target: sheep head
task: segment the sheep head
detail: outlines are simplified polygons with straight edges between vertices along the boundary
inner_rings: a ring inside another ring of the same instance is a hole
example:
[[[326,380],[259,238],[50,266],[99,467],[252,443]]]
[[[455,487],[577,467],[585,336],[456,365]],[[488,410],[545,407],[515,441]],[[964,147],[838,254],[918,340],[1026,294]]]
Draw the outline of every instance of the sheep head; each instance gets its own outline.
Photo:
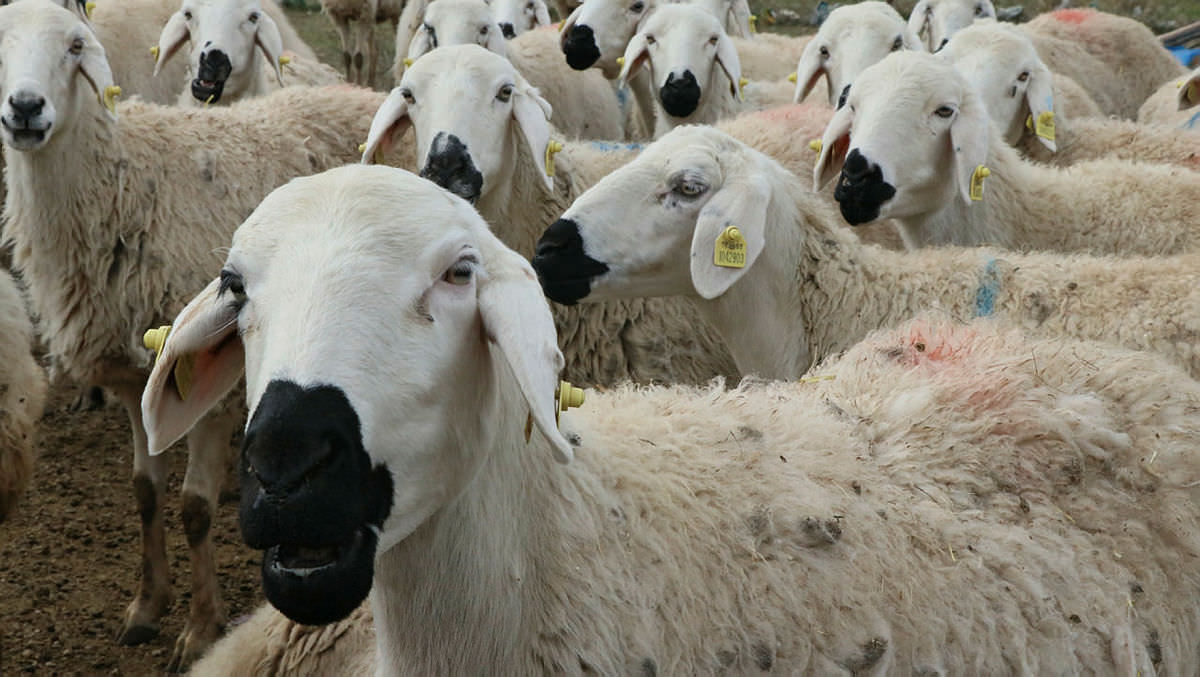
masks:
[[[330,623],[345,617],[363,601],[372,586],[375,559],[453,501],[475,477],[492,449],[524,446],[526,422],[531,420],[560,462],[571,460],[571,446],[556,427],[554,395],[563,363],[549,309],[528,263],[499,242],[468,203],[400,169],[354,165],[291,181],[270,194],[239,228],[221,273],[179,314],[143,393],[142,405],[152,451],[159,453],[223,397],[244,372],[249,416],[239,467],[242,496],[239,518],[244,541],[264,552],[262,575],[266,597],[291,619],[305,624]],[[193,361],[192,384],[185,401],[169,383],[177,360]]]
[[[0,136],[6,144],[18,151],[35,151],[47,145],[58,131],[68,127],[91,106],[101,106],[115,120],[114,96],[120,92],[114,85],[104,49],[88,25],[72,12],[45,0],[28,0],[0,8],[0,68],[3,72],[0,93]]]
[[[923,50],[921,43],[896,10],[884,2],[872,0],[866,2],[838,7],[831,12],[814,37],[805,47],[797,68],[795,101],[799,102],[806,98],[823,75],[826,81],[829,105],[835,105],[842,92],[862,70],[882,59],[890,53],[901,50]]]
[[[515,171],[517,153],[530,153],[549,191],[554,181],[547,173],[546,150],[550,142],[550,105],[523,79],[508,60],[476,45],[458,45],[435,50],[414,63],[405,73],[399,84],[389,95],[374,118],[363,156],[365,162],[388,149],[410,124],[415,129],[417,158],[420,174],[468,200],[510,199],[507,188]]]
[[[901,51],[864,70],[849,89],[845,105],[835,113],[824,134],[814,174],[816,191],[841,174],[834,194],[848,223],[858,225],[879,219],[915,217],[941,211],[958,193],[967,204],[979,198],[992,128],[981,98],[967,81],[949,62],[928,53]]]
[[[586,0],[573,11],[563,23],[561,30],[561,48],[569,66],[577,70],[583,70],[594,67],[600,69],[608,79],[615,79],[621,71],[620,59],[639,25],[656,6],[655,0]]]
[[[425,12],[421,26],[414,35],[409,45],[407,55],[410,60],[415,61],[423,55],[437,48],[455,45],[476,44],[504,57],[507,52],[504,37],[490,5],[482,0],[439,0],[430,4]]]
[[[490,4],[493,14],[501,29],[504,38],[511,39],[516,37],[539,26],[546,26],[551,23],[548,7],[545,0],[491,0]]]
[[[156,50],[155,74],[185,43],[190,41],[189,69],[194,75],[189,91],[196,100],[206,103],[235,100],[251,89],[260,76],[260,66],[255,53],[260,50],[275,73],[277,81],[282,84],[281,64],[282,40],[276,24],[262,9],[259,0],[186,0],[163,27]]]
[[[703,9],[685,4],[671,4],[660,7],[648,18],[629,42],[624,55],[624,63],[617,81],[620,87],[643,66],[649,66],[662,110],[669,116],[678,119],[687,118],[700,109],[707,96],[717,96],[712,90],[720,86],[719,77],[724,78],[731,94],[736,97],[740,88],[741,71],[737,51],[719,21]]]
[[[1055,151],[1053,77],[1048,67],[1042,62],[1031,41],[1017,30],[998,24],[981,22],[956,33],[939,54],[953,64],[978,90],[993,122],[1004,132],[1005,142],[1015,145],[1027,132],[1033,134],[1051,151]]]
[[[937,51],[946,43],[953,34],[980,19],[995,19],[996,13],[992,0],[919,0],[910,14],[908,24],[914,34],[921,36],[927,49],[931,51]]]

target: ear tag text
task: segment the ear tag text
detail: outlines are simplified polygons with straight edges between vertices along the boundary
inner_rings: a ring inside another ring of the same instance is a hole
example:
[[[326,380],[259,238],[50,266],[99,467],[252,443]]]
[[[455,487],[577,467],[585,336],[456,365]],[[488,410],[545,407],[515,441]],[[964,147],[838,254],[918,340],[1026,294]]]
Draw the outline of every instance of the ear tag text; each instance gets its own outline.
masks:
[[[983,197],[984,179],[988,177],[991,173],[989,169],[983,165],[979,165],[972,174],[969,190],[970,199],[974,201],[981,201]]]
[[[746,254],[747,248],[745,239],[741,232],[736,226],[730,225],[717,237],[714,248],[714,265],[719,267],[736,268],[744,268],[746,264]]]
[[[1027,129],[1034,131],[1037,136],[1051,141],[1055,141],[1055,124],[1053,111],[1043,111],[1035,121],[1031,115],[1027,117],[1026,124]]]
[[[181,356],[176,362],[174,369],[174,376],[176,388],[181,400],[185,400],[192,381],[193,369],[193,361],[191,356]],[[146,348],[155,352],[155,361],[161,355],[171,329],[171,325],[166,325],[153,329],[147,330],[143,337],[143,343]]]

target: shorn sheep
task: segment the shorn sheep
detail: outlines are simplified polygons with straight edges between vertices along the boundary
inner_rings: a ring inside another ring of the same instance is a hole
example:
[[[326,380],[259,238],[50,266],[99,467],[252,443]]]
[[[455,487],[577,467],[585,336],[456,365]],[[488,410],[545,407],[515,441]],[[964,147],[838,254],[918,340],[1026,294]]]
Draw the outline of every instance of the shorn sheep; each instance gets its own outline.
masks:
[[[341,79],[335,70],[319,62],[294,55],[285,55],[278,26],[270,16],[264,13],[259,0],[184,0],[179,10],[165,23],[154,51],[156,73],[188,42],[192,48],[187,58],[189,73],[194,75],[179,98],[180,105],[202,105],[231,102],[265,94],[285,84],[285,72],[288,84],[321,85],[338,83]]]
[[[335,27],[340,37],[347,80],[360,85],[374,86],[376,74],[375,29],[376,23],[391,22],[394,33],[397,29],[404,0],[320,0],[321,7]]]
[[[858,224],[881,218],[896,218],[908,246],[993,244],[1008,248],[1117,254],[1162,255],[1200,249],[1200,225],[1194,205],[1200,204],[1200,173],[1176,166],[1106,160],[1077,164],[1068,169],[1046,167],[1022,160],[1015,150],[1002,141],[974,87],[945,58],[920,52],[897,52],[863,71],[851,86],[845,106],[836,112],[825,132],[813,180],[818,189],[837,178],[835,194],[847,223]]]
[[[33,329],[23,300],[11,275],[6,271],[0,271],[0,525],[11,514],[31,479],[34,463],[34,436],[36,424],[42,415],[47,389],[46,375],[33,356]]]
[[[533,260],[548,297],[560,303],[660,296],[686,296],[695,302],[700,315],[720,333],[742,373],[774,378],[797,378],[816,362],[849,347],[876,328],[893,326],[926,310],[938,310],[957,320],[992,315],[1046,337],[1069,336],[1160,353],[1200,376],[1200,255],[1149,259],[1022,254],[983,248],[938,248],[900,253],[864,245],[837,223],[831,206],[770,158],[715,129],[693,126],[678,128],[586,191],[541,237]]]
[[[133,435],[133,486],[142,522],[141,581],[123,621],[120,641],[129,645],[153,638],[173,598],[165,552],[163,510],[167,468],[161,459],[149,457],[137,402],[149,368],[149,353],[143,346],[143,329],[176,312],[204,280],[234,227],[269,191],[287,179],[351,161],[382,95],[355,88],[290,88],[230,107],[186,110],[133,102],[111,108],[113,84],[103,48],[88,27],[73,14],[44,0],[28,0],[0,8],[0,63],[4,63],[0,111],[6,163],[5,237],[14,245],[13,261],[28,285],[32,306],[53,367],[75,382],[107,386],[128,409]],[[214,416],[189,437],[189,469],[183,483],[182,519],[192,557],[191,613],[171,659],[171,668],[185,664],[218,636],[222,617],[209,531],[234,419]]]
[[[600,142],[561,143],[563,150],[555,154],[559,141],[553,138],[546,104],[508,61],[473,44],[438,48],[415,62],[377,112],[363,156],[366,161],[386,153],[410,126],[415,130],[416,165],[421,175],[474,202],[502,240],[526,255],[531,255],[539,233],[587,187],[637,153],[637,145]],[[717,375],[737,375],[731,360],[712,330],[703,324],[689,304],[673,301],[613,303],[591,311],[570,310],[556,313],[569,379],[588,385],[607,385],[622,381],[702,383]]]
[[[955,34],[938,55],[948,60],[977,88],[991,118],[1002,129],[1004,141],[1018,148],[1023,156],[1040,162],[1065,166],[1086,160],[1108,158],[1176,164],[1193,169],[1200,169],[1200,136],[1182,135],[1164,125],[1150,125],[1103,117],[1092,101],[1081,90],[1072,98],[1064,99],[1065,84],[1074,82],[1064,76],[1053,75],[1041,60],[1029,39],[1015,28],[993,23],[978,23]]]
[[[1190,73],[1170,81],[1149,97],[1139,110],[1138,121],[1142,123],[1156,123],[1200,132],[1200,91],[1200,67]]]
[[[562,366],[550,314],[527,262],[502,246],[468,204],[419,179],[390,168],[351,167],[293,182],[266,199],[236,234],[222,273],[179,315],[142,400],[154,450],[163,449],[245,372],[250,413],[242,455],[242,534],[263,556],[263,588],[271,603],[300,623],[337,622],[369,595],[376,627],[375,674],[751,674],[946,674],[1018,672],[1179,673],[1198,671],[1200,510],[1197,504],[1200,384],[1155,356],[1079,341],[1029,339],[986,322],[964,327],[923,320],[875,335],[817,373],[822,382],[619,389],[597,394],[556,424],[558,373]],[[195,362],[194,378],[212,389],[181,401],[170,380],[175,365],[210,352],[218,359]]]

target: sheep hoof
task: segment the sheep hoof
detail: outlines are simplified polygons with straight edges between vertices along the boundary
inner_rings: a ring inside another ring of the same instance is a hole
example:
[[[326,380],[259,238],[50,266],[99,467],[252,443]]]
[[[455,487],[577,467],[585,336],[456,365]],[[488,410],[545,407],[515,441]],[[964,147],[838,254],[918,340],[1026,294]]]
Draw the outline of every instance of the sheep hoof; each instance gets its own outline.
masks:
[[[200,658],[209,647],[220,637],[221,629],[219,625],[210,623],[202,627],[198,627],[189,622],[177,639],[172,655],[167,667],[167,671],[173,673],[186,672],[193,662]]]
[[[121,630],[118,636],[117,641],[119,645],[126,646],[138,645],[151,641],[159,635],[162,626],[156,622],[150,622],[146,623],[127,623]]]

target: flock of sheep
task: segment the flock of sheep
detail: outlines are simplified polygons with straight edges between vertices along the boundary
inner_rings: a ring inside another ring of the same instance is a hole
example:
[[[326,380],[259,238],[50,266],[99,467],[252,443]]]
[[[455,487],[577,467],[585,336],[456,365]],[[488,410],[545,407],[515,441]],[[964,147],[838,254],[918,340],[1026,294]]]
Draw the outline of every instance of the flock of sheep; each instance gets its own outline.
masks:
[[[133,489],[141,521],[141,577],[117,641],[136,645],[156,636],[173,600],[163,517],[167,447],[187,436],[181,516],[191,559],[189,615],[167,667],[205,674],[709,674],[781,670],[789,674],[1196,673],[1200,670],[1200,258],[1200,70],[1188,73],[1139,22],[1091,10],[1058,10],[1019,26],[997,24],[990,0],[920,0],[908,18],[875,0],[835,8],[813,37],[757,33],[746,0],[592,0],[549,7],[541,0],[322,0],[343,41],[342,71],[320,63],[272,0],[22,0],[0,8],[0,136],[4,144],[4,235],[13,273],[0,271],[0,521],[12,512],[32,474],[34,435],[50,379],[104,388],[127,410],[134,441]],[[209,531],[239,425],[242,537],[262,554],[266,605],[227,634]],[[374,25],[390,21],[398,36],[393,91],[378,94]],[[590,389],[582,409],[569,412],[560,377]],[[173,320],[170,334],[154,343],[144,332]]]

